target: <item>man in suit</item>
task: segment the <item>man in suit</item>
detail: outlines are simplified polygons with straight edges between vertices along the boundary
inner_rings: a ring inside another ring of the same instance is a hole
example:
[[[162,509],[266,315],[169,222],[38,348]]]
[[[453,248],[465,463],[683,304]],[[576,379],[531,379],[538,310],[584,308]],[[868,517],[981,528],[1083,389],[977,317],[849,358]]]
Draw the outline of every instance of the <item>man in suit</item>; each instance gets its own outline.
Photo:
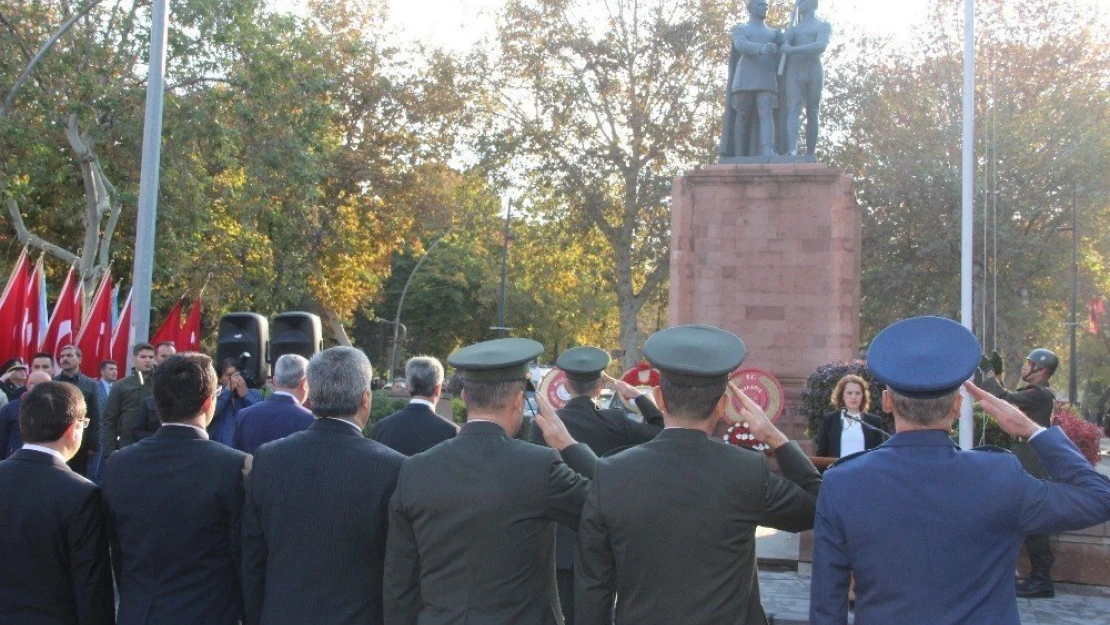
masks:
[[[527,364],[544,351],[541,344],[524,338],[504,338],[465,347],[452,354],[447,361],[466,376],[462,395],[469,417],[457,436],[405,461],[391,504],[385,583],[385,624],[392,625],[459,623],[554,625],[563,623],[557,594],[553,558],[555,521],[571,527],[577,526],[588,479],[580,474],[591,475],[596,459],[587,446],[576,444],[555,416],[535,420],[547,433],[552,450],[512,438],[521,425]]]
[[[278,358],[274,365],[273,384],[274,391],[269,398],[239,412],[232,447],[253,454],[257,448],[266,443],[280,439],[307,428],[313,423],[313,414],[302,405],[308,394],[307,371],[308,361],[298,354],[285,354]]]
[[[390,500],[404,456],[362,435],[371,410],[372,366],[364,353],[351,347],[335,347],[316,354],[309,363],[307,373],[310,403],[317,418],[307,429],[258,448],[255,458],[244,517],[243,574],[248,625],[345,625],[382,623],[383,560]]]
[[[444,441],[455,437],[459,428],[452,422],[438,415],[435,410],[443,390],[444,372],[442,364],[435,358],[424,356],[411,358],[405,365],[406,386],[412,398],[406,407],[376,423],[371,434],[372,438],[407,456],[411,456],[426,450]]]
[[[21,435],[20,413],[22,396],[0,408],[0,460],[10,457],[23,446],[24,440]],[[28,391],[40,384],[51,381],[50,375],[42,371],[37,371],[27,376],[25,384]]]
[[[117,380],[119,367],[115,360],[105,360],[100,363],[99,367],[100,377],[98,381],[101,387],[103,400],[105,404],[112,387]]]
[[[171,357],[153,373],[152,389],[163,424],[155,435],[116,452],[107,460],[103,473],[104,491],[109,511],[114,562],[120,595],[118,621],[122,625],[237,625],[243,614],[239,576],[241,521],[245,475],[250,471],[250,456],[209,440],[205,428],[215,412],[216,377],[209,358],[201,354],[188,353]]]
[[[856,622],[943,625],[970,623],[1019,625],[1013,577],[1021,536],[1079,529],[1110,519],[1110,480],[1096,472],[1059,428],[1044,429],[1012,405],[967,382],[979,363],[979,343],[969,330],[952,321],[932,316],[903,320],[879,332],[868,351],[868,365],[876,379],[888,386],[882,397],[884,409],[894,414],[897,433],[880,447],[845,458],[827,471],[817,513],[809,621],[815,625],[847,624],[849,575],[856,577]],[[1024,471],[1016,457],[996,447],[962,452],[949,437],[961,408],[961,383],[1006,433],[1028,439],[1052,480],[1039,480]]]
[[[101,428],[100,409],[103,403],[100,393],[100,386],[97,381],[81,373],[82,351],[74,345],[66,345],[60,350],[59,359],[61,370],[54,380],[75,385],[81,392],[87,407],[87,417],[90,421],[89,436],[83,438],[82,450],[70,461],[69,466],[78,473],[91,479],[95,478],[99,469],[100,453],[100,434]]]
[[[0,523],[0,553],[4,563],[0,570],[0,622],[15,624],[52,624],[113,625],[114,609],[108,543],[100,488],[71,470],[65,463],[79,451],[89,421],[85,416],[85,403],[79,390],[71,385],[45,381],[22,396],[20,423],[26,445],[0,464]]]
[[[558,357],[555,365],[566,374],[566,389],[572,397],[557,413],[572,437],[577,441],[588,446],[598,456],[606,456],[613,452],[650,441],[663,429],[663,415],[650,399],[634,387],[622,381],[613,379],[602,374],[611,362],[609,354],[600,348],[589,346],[570,348]],[[561,606],[567,625],[574,624],[574,554],[576,543],[576,534],[574,530],[561,525],[556,528],[556,572]],[[605,383],[611,384],[622,398],[635,402],[644,418],[644,423],[630,420],[622,409],[599,409],[595,403]],[[531,441],[544,445],[542,432],[537,429],[532,432]]]
[[[982,388],[999,398],[1011,403],[1041,427],[1051,427],[1052,414],[1055,408],[1055,397],[1049,386],[1049,380],[1058,367],[1059,359],[1051,350],[1038,348],[1031,351],[1025,359],[1020,373],[1023,386],[1014,391],[1006,390],[993,369],[987,369],[984,373]],[[1024,542],[1031,565],[1030,577],[1016,585],[1017,596],[1023,598],[1050,598],[1054,596],[1051,572],[1054,559],[1049,535],[1045,534],[1027,535]],[[1017,439],[1010,448],[1028,473],[1039,479],[1046,479],[1049,475],[1028,441]]]
[[[765,454],[724,444],[710,436],[730,400],[727,379],[747,355],[743,340],[729,333],[709,326],[680,326],[655,333],[644,343],[644,356],[662,375],[654,396],[668,426],[654,440],[598,462],[579,526],[575,571],[576,622],[580,625],[610,624],[614,599],[617,595],[617,623],[707,625],[731,621],[751,625],[765,623],[755,566],[755,530],[758,525],[796,532],[812,528],[820,475],[802,451],[773,425],[762,409],[733,385],[730,390],[743,402],[743,415],[753,435],[773,448],[782,476],[772,473]]]
[[[148,343],[138,343],[132,349],[134,367],[133,374],[114,384],[108,398],[102,421],[101,442],[102,464],[115,451],[123,448],[135,442],[134,433],[141,405],[152,393],[151,379],[155,358],[155,349]]]

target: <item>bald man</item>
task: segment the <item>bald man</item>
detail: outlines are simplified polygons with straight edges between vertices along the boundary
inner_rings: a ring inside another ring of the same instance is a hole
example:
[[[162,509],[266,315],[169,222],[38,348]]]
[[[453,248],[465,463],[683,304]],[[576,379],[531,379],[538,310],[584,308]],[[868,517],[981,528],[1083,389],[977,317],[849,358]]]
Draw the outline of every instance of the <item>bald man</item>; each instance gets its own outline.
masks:
[[[23,442],[20,431],[19,420],[19,409],[22,398],[18,398],[4,405],[0,410],[0,460],[5,459],[23,446]],[[30,373],[26,381],[26,388],[28,392],[35,386],[42,383],[51,381],[50,373],[41,370]]]

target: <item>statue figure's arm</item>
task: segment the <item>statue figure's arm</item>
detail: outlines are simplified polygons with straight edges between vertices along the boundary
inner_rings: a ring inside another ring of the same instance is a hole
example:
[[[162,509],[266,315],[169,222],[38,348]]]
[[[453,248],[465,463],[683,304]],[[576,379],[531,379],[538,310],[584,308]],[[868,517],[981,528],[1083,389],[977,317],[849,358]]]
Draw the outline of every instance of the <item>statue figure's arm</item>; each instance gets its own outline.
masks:
[[[829,43],[831,35],[831,25],[826,22],[822,22],[819,26],[817,38],[814,42],[808,44],[798,45],[791,45],[787,43],[783,45],[783,52],[788,55],[801,54],[823,54]],[[788,42],[794,38],[790,37]]]
[[[763,54],[772,55],[778,53],[778,47],[773,43],[763,43],[752,41],[747,37],[747,34],[743,28],[735,28],[732,34],[733,47],[742,54],[751,56]]]

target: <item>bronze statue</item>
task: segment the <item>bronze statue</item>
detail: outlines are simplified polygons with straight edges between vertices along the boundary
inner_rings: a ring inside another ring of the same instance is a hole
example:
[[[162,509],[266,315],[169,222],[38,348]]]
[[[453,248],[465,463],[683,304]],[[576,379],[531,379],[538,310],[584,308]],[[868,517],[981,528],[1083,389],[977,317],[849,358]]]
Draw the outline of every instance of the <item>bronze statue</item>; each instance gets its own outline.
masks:
[[[831,25],[815,16],[818,0],[797,0],[797,23],[787,30],[781,51],[785,60],[786,122],[786,154],[797,155],[800,127],[800,119],[803,106],[806,114],[806,154],[814,155],[819,131],[819,115],[824,75],[821,56],[828,46],[831,34]]]
[[[719,151],[722,157],[749,156],[770,156],[774,154],[774,111],[778,94],[777,73],[780,46],[783,42],[783,32],[765,25],[768,8],[767,0],[749,0],[747,7],[749,14],[749,22],[732,28],[732,46],[729,69],[728,100]]]

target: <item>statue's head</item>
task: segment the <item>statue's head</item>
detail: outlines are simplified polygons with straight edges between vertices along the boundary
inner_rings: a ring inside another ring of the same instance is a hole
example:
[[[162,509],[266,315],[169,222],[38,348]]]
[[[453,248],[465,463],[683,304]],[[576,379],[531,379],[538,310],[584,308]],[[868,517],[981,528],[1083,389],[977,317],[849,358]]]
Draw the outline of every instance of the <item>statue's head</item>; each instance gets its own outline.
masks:
[[[747,7],[750,16],[757,19],[765,19],[768,12],[768,4],[767,0],[749,0]]]

